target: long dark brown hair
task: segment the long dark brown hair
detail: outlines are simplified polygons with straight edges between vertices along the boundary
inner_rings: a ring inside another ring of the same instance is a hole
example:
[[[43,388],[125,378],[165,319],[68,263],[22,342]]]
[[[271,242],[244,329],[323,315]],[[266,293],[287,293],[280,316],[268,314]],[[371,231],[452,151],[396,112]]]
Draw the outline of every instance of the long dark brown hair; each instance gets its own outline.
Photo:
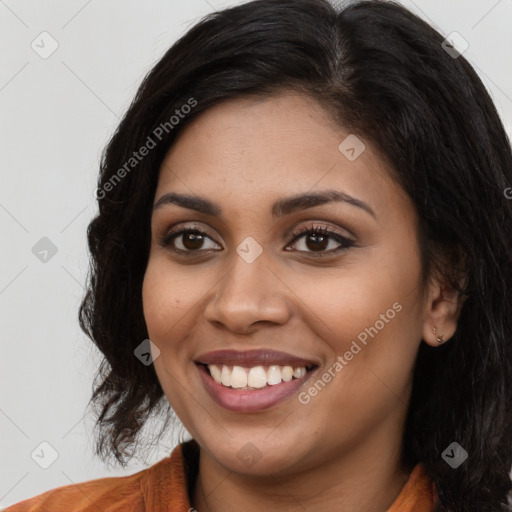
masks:
[[[144,366],[134,355],[134,350],[148,335],[142,308],[142,283],[149,256],[151,211],[160,165],[179,132],[197,115],[224,100],[247,95],[269,95],[279,91],[299,91],[317,100],[340,126],[369,140],[392,167],[394,178],[411,198],[418,213],[423,276],[438,271],[465,298],[454,337],[437,349],[422,342],[415,367],[413,388],[403,442],[403,465],[409,468],[421,461],[435,484],[439,497],[438,512],[507,511],[512,452],[512,202],[504,193],[512,184],[512,159],[510,142],[487,91],[465,57],[447,53],[442,35],[403,7],[390,1],[354,1],[337,8],[325,0],[258,0],[207,15],[172,46],[148,74],[103,155],[98,184],[98,214],[87,228],[91,262],[87,290],[79,312],[81,326],[105,357],[95,381],[91,402],[98,408],[96,453],[105,459],[112,456],[122,464],[133,455],[133,447],[146,420],[167,402],[152,365]],[[455,470],[440,455],[454,441],[468,451],[468,459]],[[146,156],[132,160],[141,147],[150,145],[148,137],[155,143]],[[467,277],[462,287],[459,276]]]

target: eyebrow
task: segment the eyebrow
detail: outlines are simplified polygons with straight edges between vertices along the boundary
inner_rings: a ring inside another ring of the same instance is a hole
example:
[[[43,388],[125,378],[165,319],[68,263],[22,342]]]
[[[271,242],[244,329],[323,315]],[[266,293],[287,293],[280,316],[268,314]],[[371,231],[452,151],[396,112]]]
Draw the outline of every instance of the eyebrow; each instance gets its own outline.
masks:
[[[272,205],[272,217],[277,218],[292,214],[297,211],[315,207],[325,204],[335,202],[342,202],[359,208],[365,211],[376,220],[376,214],[368,204],[343,192],[335,190],[325,190],[320,192],[300,194],[278,200]],[[165,205],[172,204],[185,208],[193,210],[206,215],[217,217],[222,216],[222,208],[218,205],[205,198],[199,196],[174,193],[167,193],[160,197],[153,207],[153,211],[159,209]]]

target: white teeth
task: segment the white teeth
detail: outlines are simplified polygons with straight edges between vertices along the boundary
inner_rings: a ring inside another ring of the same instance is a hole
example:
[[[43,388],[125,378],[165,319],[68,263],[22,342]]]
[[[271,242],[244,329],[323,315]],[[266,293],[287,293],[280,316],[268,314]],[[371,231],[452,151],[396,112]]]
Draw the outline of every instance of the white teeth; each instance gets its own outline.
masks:
[[[275,385],[281,383],[281,370],[279,366],[270,366],[267,372],[267,381],[269,385]]]
[[[306,373],[306,369],[303,367],[298,367],[294,369],[293,375],[295,378],[299,378],[305,375]]]
[[[245,388],[249,388],[258,389],[279,384],[283,381],[288,382],[295,378],[297,379],[303,377],[307,372],[305,367],[280,366],[276,365],[269,366],[266,370],[264,366],[257,366],[250,368],[245,368],[238,366],[231,366],[211,364],[208,366],[212,378],[217,382],[227,387],[231,387],[236,389]]]
[[[209,368],[212,376],[217,383],[221,383],[222,381],[222,374],[217,365],[209,365]]]
[[[267,374],[262,366],[258,366],[250,369],[248,375],[247,381],[247,385],[254,388],[261,388],[267,386]]]
[[[228,367],[224,366],[222,367],[221,378],[221,382],[224,386],[228,386],[228,388],[231,384],[231,372]]]
[[[293,375],[294,371],[292,367],[290,366],[286,366],[281,370],[282,376],[282,378],[284,382],[288,382],[292,380]]]
[[[243,368],[239,366],[234,366],[231,375],[230,383],[232,388],[239,388],[246,387],[248,382],[247,378],[247,374]],[[225,366],[222,370],[224,371]]]

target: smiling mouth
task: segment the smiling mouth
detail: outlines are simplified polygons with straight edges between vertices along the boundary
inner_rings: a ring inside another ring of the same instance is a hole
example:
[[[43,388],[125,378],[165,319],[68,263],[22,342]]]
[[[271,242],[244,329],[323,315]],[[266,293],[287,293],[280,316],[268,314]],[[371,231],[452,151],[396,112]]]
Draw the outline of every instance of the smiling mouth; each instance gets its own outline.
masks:
[[[248,367],[233,365],[196,363],[204,368],[215,382],[226,388],[243,391],[250,390],[256,391],[270,388],[277,385],[295,380],[302,379],[307,373],[316,369],[317,365],[298,366],[284,365],[269,365],[265,366],[261,365]]]

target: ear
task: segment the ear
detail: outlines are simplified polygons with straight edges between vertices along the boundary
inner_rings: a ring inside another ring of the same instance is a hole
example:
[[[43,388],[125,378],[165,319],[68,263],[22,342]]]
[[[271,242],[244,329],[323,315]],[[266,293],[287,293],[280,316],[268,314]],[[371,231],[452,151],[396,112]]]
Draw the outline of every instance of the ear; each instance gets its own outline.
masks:
[[[423,340],[429,345],[433,347],[437,347],[450,339],[454,334],[456,330],[462,306],[462,301],[459,292],[444,282],[438,276],[430,280],[428,295],[425,304],[423,329],[422,333]]]

